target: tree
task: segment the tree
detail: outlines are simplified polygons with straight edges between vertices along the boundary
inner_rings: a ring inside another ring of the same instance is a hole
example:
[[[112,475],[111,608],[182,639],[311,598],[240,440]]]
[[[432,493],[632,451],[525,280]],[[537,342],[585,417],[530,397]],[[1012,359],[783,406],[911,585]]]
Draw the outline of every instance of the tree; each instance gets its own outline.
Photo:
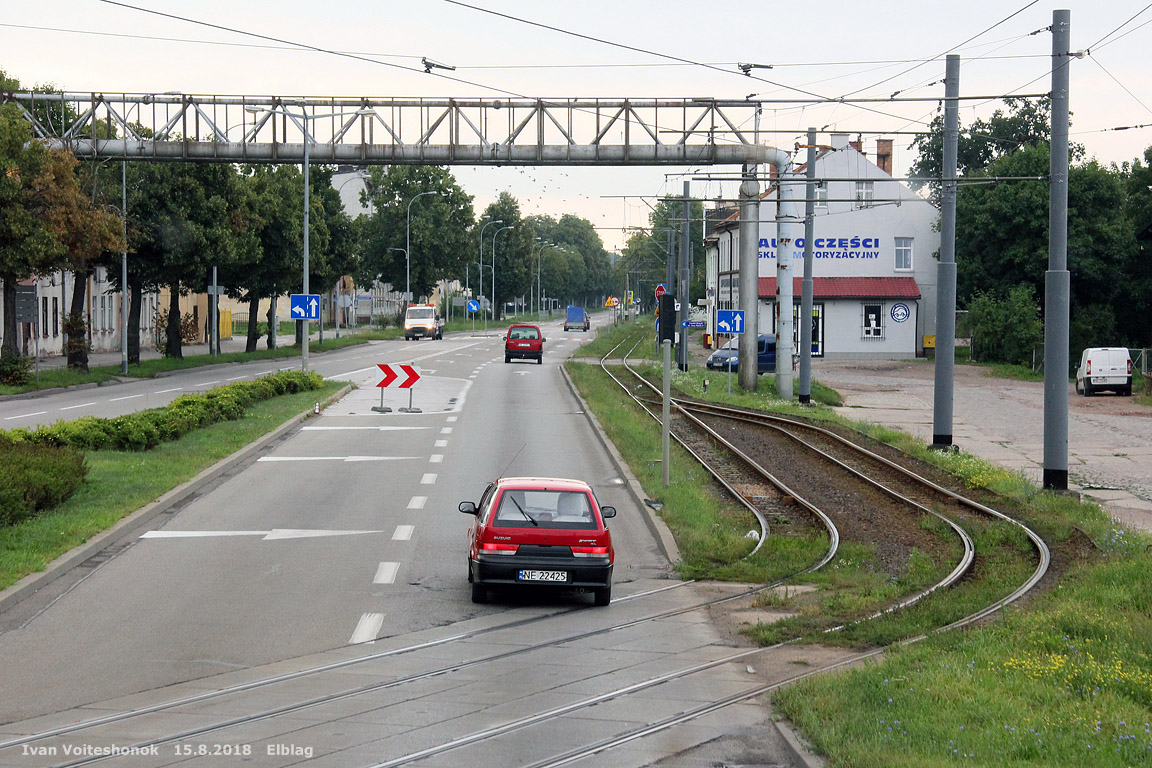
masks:
[[[470,244],[469,229],[474,219],[472,196],[465,194],[447,168],[431,166],[391,166],[384,169],[373,168],[367,181],[363,199],[373,210],[363,227],[362,252],[357,282],[368,284],[376,281],[404,287],[409,273],[413,296],[426,296],[438,280],[460,275],[476,253],[474,239]],[[425,195],[414,201],[418,194],[434,191],[441,193]],[[405,258],[405,249],[410,247],[409,259]]]
[[[1144,151],[1144,163],[1137,159],[1116,169],[1123,177],[1127,193],[1125,216],[1136,241],[1133,267],[1127,282],[1132,287],[1133,301],[1128,311],[1122,312],[1119,319],[1123,333],[1142,347],[1152,346],[1152,146]]]
[[[554,244],[561,249],[561,254],[549,253],[550,249],[541,254],[541,274],[549,274],[543,263],[547,259],[557,276],[544,281],[550,294],[581,305],[600,302],[613,289],[610,262],[602,240],[591,223],[586,219],[565,213],[558,221],[547,216],[531,216],[526,220],[541,240]],[[554,282],[562,279],[558,276],[562,271],[564,283]]]
[[[51,209],[52,186],[60,169],[60,162],[46,147],[32,139],[31,131],[14,104],[0,106],[0,279],[3,283],[3,340],[0,355],[20,355],[15,310],[16,285],[18,281],[53,271],[61,264],[66,249],[56,235],[55,214]]]
[[[1033,351],[1043,343],[1043,330],[1038,303],[1031,285],[1016,285],[1004,297],[982,292],[976,294],[971,300],[968,314],[965,320],[966,331],[972,338],[972,360],[982,362],[999,362],[1031,366]]]

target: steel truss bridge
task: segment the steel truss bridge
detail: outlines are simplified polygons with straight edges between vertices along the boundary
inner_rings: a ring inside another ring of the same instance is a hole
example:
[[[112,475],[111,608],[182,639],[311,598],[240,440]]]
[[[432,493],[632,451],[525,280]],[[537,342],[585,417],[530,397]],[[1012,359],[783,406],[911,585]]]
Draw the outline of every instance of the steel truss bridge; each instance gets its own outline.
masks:
[[[0,103],[16,103],[37,137],[53,147],[70,150],[82,159],[251,163],[304,163],[364,165],[580,165],[723,165],[767,162],[753,127],[758,102],[708,99],[450,99],[302,98],[167,94],[0,93]]]

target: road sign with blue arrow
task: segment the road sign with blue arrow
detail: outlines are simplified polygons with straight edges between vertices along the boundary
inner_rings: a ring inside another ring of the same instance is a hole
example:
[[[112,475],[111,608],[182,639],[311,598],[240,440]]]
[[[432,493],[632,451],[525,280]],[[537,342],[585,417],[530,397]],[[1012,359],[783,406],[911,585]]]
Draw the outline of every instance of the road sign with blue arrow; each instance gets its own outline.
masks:
[[[745,314],[743,310],[717,310],[717,332],[728,334],[740,334],[744,333],[744,318]]]
[[[469,313],[475,313],[479,311],[479,302],[475,300],[471,300],[467,302],[466,308]]]
[[[291,319],[302,320],[318,320],[320,317],[320,296],[316,294],[290,294],[290,315]]]

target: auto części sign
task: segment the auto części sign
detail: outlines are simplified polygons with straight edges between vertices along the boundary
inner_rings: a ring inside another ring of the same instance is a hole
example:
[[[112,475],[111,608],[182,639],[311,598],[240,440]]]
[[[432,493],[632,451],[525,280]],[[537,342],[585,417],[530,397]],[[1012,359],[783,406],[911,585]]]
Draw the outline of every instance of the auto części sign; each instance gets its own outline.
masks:
[[[385,388],[392,386],[395,382],[399,381],[398,388],[411,388],[421,377],[419,369],[414,366],[408,365],[395,365],[377,364],[383,373],[384,378],[375,386]]]

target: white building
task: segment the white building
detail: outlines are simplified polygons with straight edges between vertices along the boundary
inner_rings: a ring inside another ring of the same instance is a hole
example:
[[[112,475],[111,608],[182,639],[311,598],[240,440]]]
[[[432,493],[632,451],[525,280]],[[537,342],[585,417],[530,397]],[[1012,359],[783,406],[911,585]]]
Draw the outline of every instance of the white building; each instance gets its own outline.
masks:
[[[844,134],[833,134],[831,147],[819,151],[816,161],[817,192],[814,212],[813,273],[813,357],[832,359],[910,358],[924,354],[925,336],[933,344],[936,321],[937,261],[941,235],[933,229],[939,216],[936,208],[891,176],[891,140],[878,140],[875,164]],[[715,309],[739,309],[739,212],[719,223],[706,238],[708,294],[712,305],[709,332],[714,328]],[[759,332],[776,333],[776,186],[763,193],[759,207]],[[802,224],[797,227],[802,237],[792,244],[794,316],[799,313],[805,244]],[[794,348],[798,349],[800,323],[795,323]],[[802,202],[804,186],[799,185],[795,197]]]

